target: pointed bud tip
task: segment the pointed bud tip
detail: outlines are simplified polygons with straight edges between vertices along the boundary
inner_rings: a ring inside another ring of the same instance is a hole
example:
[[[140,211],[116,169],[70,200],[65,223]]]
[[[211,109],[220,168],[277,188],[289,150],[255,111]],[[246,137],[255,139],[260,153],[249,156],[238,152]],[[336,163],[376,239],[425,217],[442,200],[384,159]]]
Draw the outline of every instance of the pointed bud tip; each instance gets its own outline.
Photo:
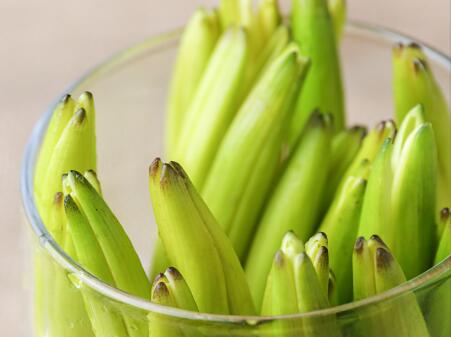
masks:
[[[162,186],[166,186],[169,182],[169,180],[177,175],[177,173],[170,163],[164,163],[162,166],[160,180],[160,185]]]
[[[167,269],[165,273],[170,275],[174,280],[182,280],[183,278],[182,274],[174,267],[170,266],[172,267],[167,268]]]
[[[394,259],[390,252],[386,250],[386,249],[382,247],[378,247],[376,250],[375,255],[376,261],[376,265],[378,269],[386,269],[390,266]]]
[[[310,127],[316,127],[314,126],[323,127],[327,127],[331,125],[333,118],[333,116],[329,113],[324,113],[318,108],[317,108],[312,111],[309,122]]]
[[[78,208],[76,204],[70,194],[66,194],[64,198],[64,206],[67,213],[68,209],[70,211],[78,211]]]
[[[359,135],[361,140],[362,139],[365,138],[366,134],[367,136],[368,131],[366,127],[361,125],[354,125],[349,129],[351,133],[355,133]]]
[[[161,279],[165,279],[165,275],[163,273],[159,273],[155,278],[154,282],[155,284],[159,282],[157,281],[163,280]]]
[[[71,97],[71,95],[70,94],[66,94],[60,99],[60,103],[65,104],[66,104],[70,101]]]
[[[174,169],[179,176],[185,179],[189,178],[186,172],[183,168],[178,162],[174,161],[170,161],[170,164]]]
[[[162,160],[158,157],[154,159],[149,167],[149,175],[153,177],[156,175],[160,168],[162,164]]]
[[[440,218],[442,222],[448,221],[447,220],[450,216],[450,209],[446,207],[446,208],[441,209],[440,214]]]
[[[158,283],[157,283],[153,290],[153,292],[152,297],[157,298],[165,297],[169,295],[169,290],[167,286],[164,282],[160,282]]]
[[[95,170],[94,169],[90,169],[86,171],[86,173],[92,175],[97,178],[97,174]]]
[[[93,100],[93,94],[90,92],[88,91],[84,91],[86,92],[81,93],[78,99],[79,100]]]
[[[354,246],[354,250],[357,254],[361,254],[362,253],[364,248],[365,238],[363,236],[359,236],[356,241]]]
[[[325,240],[326,240],[327,243],[328,238],[326,233],[321,231],[317,233],[318,236]]]
[[[408,46],[410,48],[421,50],[422,49],[420,45],[415,42],[410,42]]]
[[[391,128],[395,129],[395,123],[392,119],[388,119],[380,122],[375,126],[376,131],[381,134],[383,134],[387,128]]]
[[[86,112],[84,108],[81,108],[77,110],[74,115],[74,122],[77,124],[81,124],[85,121],[87,116]]]
[[[370,238],[369,240],[371,241],[375,241],[379,244],[385,247],[387,247],[387,245],[385,243],[377,234],[373,234]]]
[[[414,58],[412,61],[413,66],[415,73],[420,73],[418,72],[425,71],[427,68],[427,64],[425,60],[418,58]]]

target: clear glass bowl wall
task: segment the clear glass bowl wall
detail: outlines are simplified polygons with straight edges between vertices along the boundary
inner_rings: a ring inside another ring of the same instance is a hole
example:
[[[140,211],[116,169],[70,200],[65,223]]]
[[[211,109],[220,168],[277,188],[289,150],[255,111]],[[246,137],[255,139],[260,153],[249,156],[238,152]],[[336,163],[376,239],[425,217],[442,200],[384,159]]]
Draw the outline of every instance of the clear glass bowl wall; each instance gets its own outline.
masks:
[[[103,190],[106,199],[128,232],[139,253],[144,265],[148,267],[156,231],[148,190],[148,166],[154,158],[163,154],[163,133],[167,92],[177,48],[180,31],[176,31],[152,38],[121,52],[92,70],[65,91],[76,96],[87,89],[95,94],[97,115],[98,173],[103,184]],[[366,300],[307,314],[268,318],[204,315],[159,306],[128,295],[107,286],[85,271],[64,254],[47,233],[36,210],[33,199],[33,174],[34,164],[52,107],[36,125],[26,150],[22,175],[22,192],[27,220],[31,225],[31,261],[35,264],[48,263],[68,275],[74,285],[74,292],[86,291],[92,293],[107,310],[119,312],[147,325],[149,313],[159,313],[168,324],[180,326],[185,331],[201,332],[203,336],[291,336],[290,331],[292,324],[283,324],[278,332],[269,332],[265,327],[277,320],[288,322],[302,321],[313,318],[321,320],[328,317],[336,316],[344,336],[364,336],[366,321],[375,320],[376,314],[402,302],[406,296],[416,295],[430,328],[432,336],[438,335],[435,321],[449,322],[450,317],[432,317],[431,307],[439,293],[450,294],[451,284],[451,258],[407,283],[388,292]],[[391,83],[391,49],[395,42],[412,42],[410,38],[379,28],[353,22],[349,24],[341,47],[341,51],[346,93],[346,103],[349,125],[362,124],[373,126],[379,121],[393,116],[393,105]],[[428,54],[435,74],[449,102],[451,61],[448,57],[420,43]],[[44,323],[50,318],[45,307],[35,307],[36,313]],[[68,311],[67,326],[91,323],[87,322],[71,322],[70,308],[59,308]],[[60,337],[49,333],[44,337]],[[43,296],[54,290],[46,289]]]

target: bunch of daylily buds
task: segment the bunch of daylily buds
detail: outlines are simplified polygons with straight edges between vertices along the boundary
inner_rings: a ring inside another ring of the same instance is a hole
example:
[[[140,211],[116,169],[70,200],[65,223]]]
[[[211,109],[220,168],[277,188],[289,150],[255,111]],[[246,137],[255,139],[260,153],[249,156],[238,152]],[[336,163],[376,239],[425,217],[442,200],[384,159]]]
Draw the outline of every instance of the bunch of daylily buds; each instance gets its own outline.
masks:
[[[153,160],[149,170],[149,188],[159,235],[150,275],[147,275],[126,232],[104,200],[96,171],[95,113],[92,94],[85,92],[76,101],[67,94],[57,106],[49,124],[35,171],[35,198],[42,218],[55,242],[86,270],[110,286],[159,304],[202,313],[264,316],[303,313],[367,298],[402,284],[450,256],[451,247],[451,189],[451,121],[448,107],[421,48],[415,44],[393,46],[393,85],[396,121],[386,120],[371,128],[346,125],[343,89],[338,51],[345,21],[345,0],[293,0],[290,18],[283,20],[276,0],[260,0],[254,9],[252,0],[221,0],[217,10],[197,9],[182,34],[169,95],[165,156],[171,161]],[[119,311],[106,310],[95,294],[86,290],[76,291],[65,273],[50,265],[36,265],[36,310],[48,310],[48,322],[36,321],[37,336],[80,337],[173,337],[204,336],[201,332],[187,333],[179,326],[170,324],[158,314],[150,314],[146,323]],[[430,303],[430,321],[438,314],[449,319],[429,327],[413,292],[392,306],[367,306],[363,311],[368,318],[351,336],[446,336],[451,314],[448,287]],[[335,316],[312,316],[297,326],[295,321],[277,320],[261,326],[261,336],[347,336]],[[41,287],[52,287],[51,297],[38,296]],[[44,274],[51,272],[53,277],[44,284]],[[69,315],[75,326],[66,324]]]

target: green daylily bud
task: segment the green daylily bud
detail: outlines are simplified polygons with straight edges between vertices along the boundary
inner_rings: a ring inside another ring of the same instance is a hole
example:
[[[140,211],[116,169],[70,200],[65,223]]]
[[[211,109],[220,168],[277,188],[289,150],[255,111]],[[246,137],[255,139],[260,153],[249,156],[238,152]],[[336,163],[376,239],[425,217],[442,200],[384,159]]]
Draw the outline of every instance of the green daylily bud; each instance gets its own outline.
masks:
[[[346,180],[333,202],[321,224],[319,230],[327,234],[329,241],[328,245],[330,260],[330,267],[334,272],[336,280],[336,289],[335,294],[337,297],[332,299],[333,304],[346,303],[352,299],[352,246],[351,244],[357,235],[362,206],[366,188],[366,180],[359,177],[350,176]]]
[[[294,45],[289,45],[285,51],[271,64],[260,79],[243,104],[233,122],[227,131],[208,175],[202,194],[207,204],[223,229],[230,238],[239,257],[243,259],[251,239],[255,225],[279,164],[285,129],[290,117],[292,102],[301,85],[304,73],[308,63],[305,59],[300,58],[298,48]]]
[[[264,279],[269,270],[273,253],[277,250],[283,237],[287,231],[291,230],[299,236],[301,240],[306,240],[314,231],[318,221],[324,186],[329,169],[329,153],[332,134],[329,116],[318,113],[315,113],[299,142],[286,165],[269,199],[262,216],[249,251],[246,263],[246,274],[251,285],[254,301],[258,305],[261,301],[264,288]],[[308,203],[309,207],[299,207]]]
[[[200,197],[181,166],[174,162],[164,164],[157,158],[152,164],[150,170],[150,191],[160,237],[163,243],[168,257],[172,264],[182,273],[192,292],[195,300],[201,312],[241,314],[252,314],[254,310],[244,273],[229,240],[219,227],[216,221],[204,202]]]
[[[298,99],[294,117],[291,124],[290,143],[294,143],[303,129],[311,113],[316,109],[332,113],[335,131],[341,131],[346,124],[345,120],[343,86],[342,82],[339,55],[335,39],[333,25],[328,9],[327,0],[292,0],[292,25],[294,41],[299,44],[301,54],[311,59],[312,64],[306,77],[305,83]]]
[[[169,104],[166,129],[166,154],[172,157],[177,152],[178,142],[185,121],[187,110],[197,90],[220,34],[220,23],[217,11],[210,11],[200,8],[194,12],[184,31],[182,36],[172,78],[169,96],[168,100]]]
[[[100,246],[115,281],[116,287],[133,295],[145,298],[150,297],[149,290],[150,286],[138,256],[133,246],[124,229],[101,196],[82,174],[75,171],[69,171],[65,182],[67,194],[71,196],[88,221]]]
[[[450,158],[451,148],[451,114],[445,98],[435,78],[426,56],[419,46],[416,44],[405,45],[399,44],[394,47],[393,54],[393,87],[394,91],[396,119],[398,123],[403,122],[405,117],[411,109],[419,104],[423,105],[424,111],[424,119],[432,124],[434,132],[439,164],[439,179],[437,194],[438,199],[437,210],[450,205],[451,203],[451,162]]]

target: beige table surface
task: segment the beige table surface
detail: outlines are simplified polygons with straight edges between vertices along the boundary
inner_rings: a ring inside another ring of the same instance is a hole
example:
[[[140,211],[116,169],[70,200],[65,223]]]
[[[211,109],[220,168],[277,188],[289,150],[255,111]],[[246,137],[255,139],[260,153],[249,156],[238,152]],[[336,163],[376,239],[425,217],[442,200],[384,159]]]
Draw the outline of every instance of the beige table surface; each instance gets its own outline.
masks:
[[[0,0],[0,336],[9,337],[26,336],[26,323],[22,317],[27,309],[23,291],[25,284],[23,273],[24,224],[22,219],[19,189],[19,169],[24,146],[33,125],[46,107],[64,87],[92,65],[98,63],[114,52],[146,37],[182,25],[195,7],[201,4],[212,5],[217,1],[175,0],[136,0],[132,1],[104,0],[53,1],[49,0]],[[407,33],[424,41],[450,55],[450,0],[349,0],[349,17],[383,25]]]

